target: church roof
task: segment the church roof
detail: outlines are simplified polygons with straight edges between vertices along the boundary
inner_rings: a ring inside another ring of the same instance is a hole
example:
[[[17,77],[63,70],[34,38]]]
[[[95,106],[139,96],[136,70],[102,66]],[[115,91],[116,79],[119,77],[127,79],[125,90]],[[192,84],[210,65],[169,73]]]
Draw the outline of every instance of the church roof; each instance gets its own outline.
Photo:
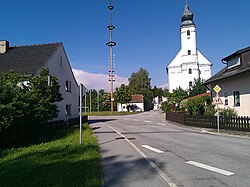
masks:
[[[63,43],[52,43],[50,44],[31,45],[29,46],[15,46],[9,47],[7,51],[4,53],[0,54],[0,72],[5,72],[14,71],[14,72],[23,74],[27,75],[31,75],[35,73],[38,70],[46,63],[48,59],[56,50]]]
[[[181,26],[184,26],[195,25],[193,21],[193,13],[190,11],[189,6],[190,5],[186,4],[184,10],[184,12],[183,12],[181,20],[182,22]]]

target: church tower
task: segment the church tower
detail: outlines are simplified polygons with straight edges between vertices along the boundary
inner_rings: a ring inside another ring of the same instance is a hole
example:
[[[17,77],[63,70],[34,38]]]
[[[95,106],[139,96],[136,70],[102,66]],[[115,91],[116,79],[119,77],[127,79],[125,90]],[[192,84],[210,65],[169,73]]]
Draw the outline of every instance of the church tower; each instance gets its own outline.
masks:
[[[199,79],[206,80],[211,77],[211,69],[212,63],[202,55],[199,51],[196,46],[196,26],[193,20],[193,14],[190,10],[188,4],[186,4],[181,18],[180,34],[181,36],[181,48],[179,52],[169,64],[167,67],[168,78],[169,84],[169,91],[171,92],[175,89],[179,87],[183,88],[184,90],[188,89],[193,84],[195,80]]]

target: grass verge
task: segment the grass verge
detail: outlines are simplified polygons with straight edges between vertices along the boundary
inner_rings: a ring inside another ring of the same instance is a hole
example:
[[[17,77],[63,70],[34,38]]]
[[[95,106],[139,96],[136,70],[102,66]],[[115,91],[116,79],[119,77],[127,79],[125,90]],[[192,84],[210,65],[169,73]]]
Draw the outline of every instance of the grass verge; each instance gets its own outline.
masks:
[[[83,186],[90,187],[101,186],[102,181],[101,178],[101,171],[99,147],[97,142],[89,126],[86,123],[83,127],[83,144],[79,145],[79,130],[75,127],[68,129],[64,129],[56,132],[56,136],[50,141],[45,143],[41,143],[37,145],[33,145],[25,148],[12,149],[0,151],[0,186]]]

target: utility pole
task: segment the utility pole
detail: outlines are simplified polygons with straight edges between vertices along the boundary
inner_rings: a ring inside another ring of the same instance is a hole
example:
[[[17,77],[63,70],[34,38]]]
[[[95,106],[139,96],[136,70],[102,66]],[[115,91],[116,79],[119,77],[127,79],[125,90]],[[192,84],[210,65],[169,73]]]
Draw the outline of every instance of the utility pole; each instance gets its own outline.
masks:
[[[112,5],[112,0],[110,0],[110,6],[109,4],[108,9],[110,12],[110,25],[107,27],[109,30],[110,31],[109,34],[110,37],[109,42],[106,43],[107,46],[109,46],[110,60],[109,58],[110,62],[109,78],[110,84],[110,97],[111,97],[110,101],[111,109],[111,113],[113,113],[113,105],[114,101],[113,94],[113,82],[115,81],[114,79],[113,60],[113,51],[112,47],[116,46],[116,43],[112,41],[112,32],[115,28],[116,27],[112,25],[112,11],[114,8],[113,3]]]

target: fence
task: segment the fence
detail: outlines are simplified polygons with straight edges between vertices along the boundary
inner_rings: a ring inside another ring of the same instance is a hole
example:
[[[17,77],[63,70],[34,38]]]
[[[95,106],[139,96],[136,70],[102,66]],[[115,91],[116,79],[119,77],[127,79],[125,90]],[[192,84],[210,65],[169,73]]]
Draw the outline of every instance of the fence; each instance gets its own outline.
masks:
[[[216,129],[217,127],[217,117],[215,116],[193,116],[186,114],[183,112],[167,112],[166,115],[166,120],[168,120],[183,124],[184,125],[200,127],[205,128],[212,128]],[[220,116],[219,119],[220,129],[230,130],[235,131],[241,131],[250,132],[250,117],[234,116],[228,117],[230,116]]]

